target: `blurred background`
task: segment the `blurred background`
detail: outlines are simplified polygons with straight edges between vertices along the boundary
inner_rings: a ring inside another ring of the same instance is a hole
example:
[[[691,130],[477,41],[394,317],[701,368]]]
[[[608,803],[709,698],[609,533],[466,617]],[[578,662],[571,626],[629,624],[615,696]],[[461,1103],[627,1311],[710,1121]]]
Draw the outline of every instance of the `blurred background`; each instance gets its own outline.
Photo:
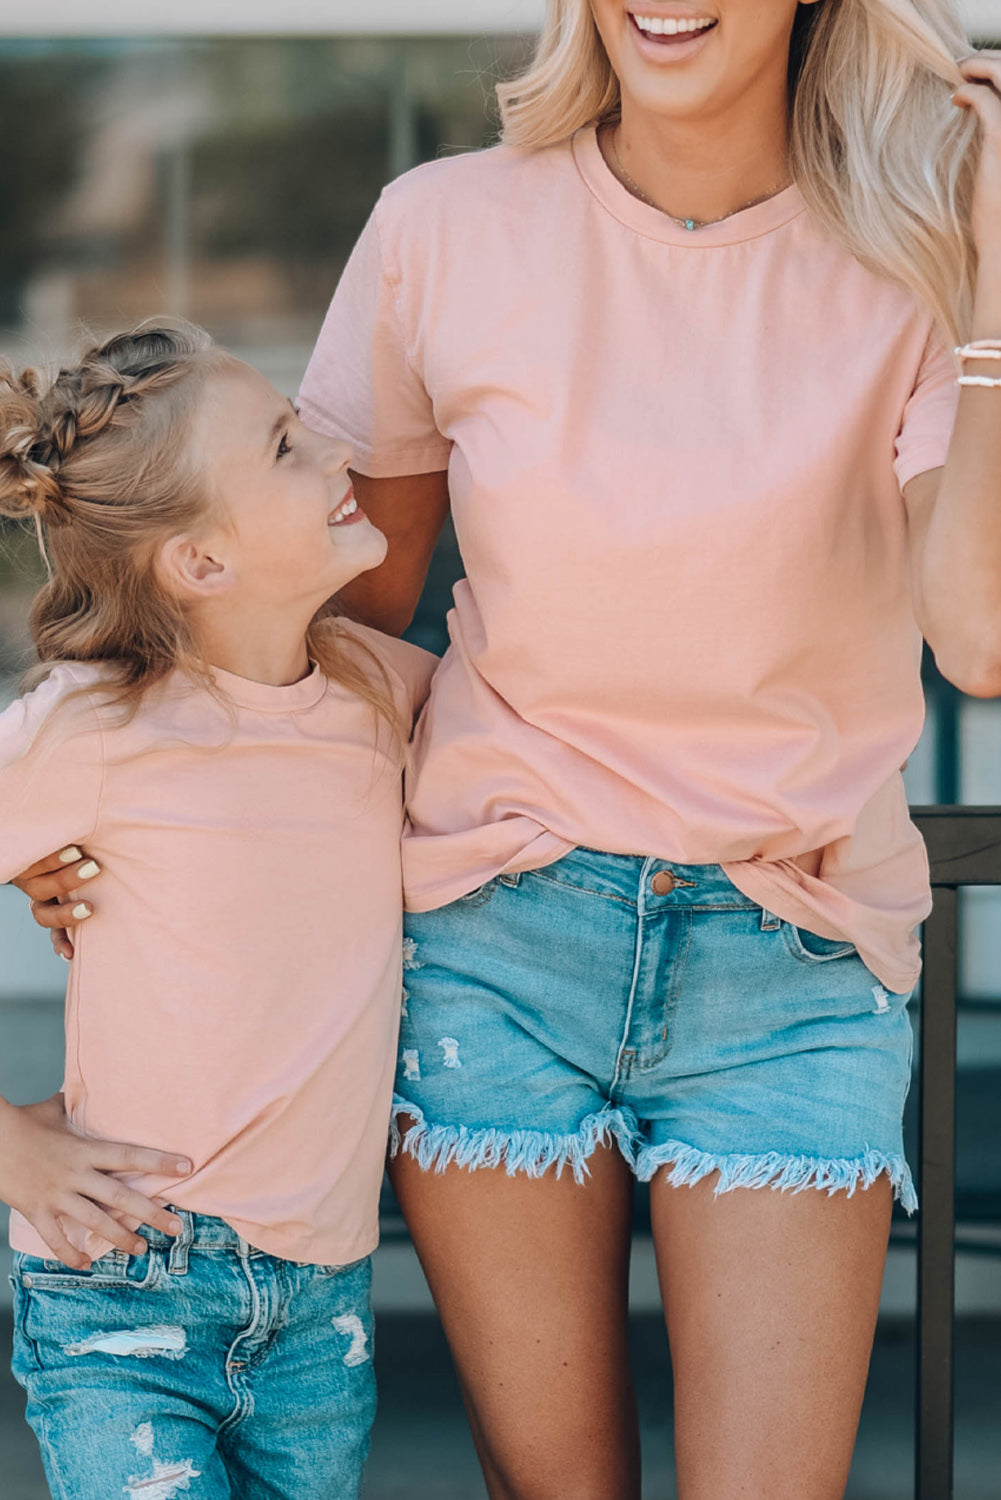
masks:
[[[0,355],[44,366],[68,356],[91,334],[100,336],[156,312],[188,315],[293,396],[338,275],[383,183],[423,160],[488,144],[497,132],[492,85],[526,59],[543,0],[282,0],[174,0],[169,8],[127,0],[36,0],[0,22]],[[998,1500],[1001,1491],[1001,1068],[1001,889],[962,893],[957,1302],[959,1321],[957,1493],[964,1500]],[[388,1193],[375,1286],[381,1325],[383,1399],[368,1488],[368,1500],[479,1500],[484,1494],[423,1280]],[[63,969],[12,888],[0,888],[0,1092],[20,1103],[46,1096],[60,1085]],[[896,1222],[876,1351],[850,1496],[878,1500],[912,1494],[911,1338],[914,1297],[913,1225]],[[1001,804],[1001,701],[966,701],[939,678],[929,660],[927,728],[905,774],[911,803]],[[648,1497],[674,1495],[670,1465],[670,1377],[641,1198],[634,1261],[634,1344],[644,1423]],[[29,654],[24,616],[40,571],[33,537],[8,526],[0,532],[0,707],[12,697]],[[3,1500],[42,1500],[46,1492],[2,1351],[0,1357],[0,1495]],[[444,616],[461,562],[451,533],[441,542],[411,635],[434,651],[444,650]],[[1001,0],[974,0],[963,7],[971,39],[1001,46]]]

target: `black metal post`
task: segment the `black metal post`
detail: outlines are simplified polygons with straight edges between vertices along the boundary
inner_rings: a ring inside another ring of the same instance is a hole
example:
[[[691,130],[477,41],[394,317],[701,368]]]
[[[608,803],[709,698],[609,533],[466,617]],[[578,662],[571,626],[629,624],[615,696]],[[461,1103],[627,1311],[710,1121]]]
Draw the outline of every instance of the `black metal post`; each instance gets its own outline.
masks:
[[[933,911],[925,926],[925,957],[920,1023],[919,1118],[920,1162],[918,1244],[918,1344],[916,1404],[915,1500],[953,1500],[955,1155],[956,1004],[958,903],[956,887],[938,886]]]

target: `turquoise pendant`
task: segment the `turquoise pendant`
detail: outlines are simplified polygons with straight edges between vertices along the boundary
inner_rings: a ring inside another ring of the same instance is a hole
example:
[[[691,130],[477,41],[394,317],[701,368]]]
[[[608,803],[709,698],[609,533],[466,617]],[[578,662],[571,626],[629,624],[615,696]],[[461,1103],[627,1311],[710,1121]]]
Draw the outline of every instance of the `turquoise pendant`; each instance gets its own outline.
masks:
[[[694,231],[696,227],[695,221],[691,219],[686,219],[684,222],[684,227],[689,231]]]

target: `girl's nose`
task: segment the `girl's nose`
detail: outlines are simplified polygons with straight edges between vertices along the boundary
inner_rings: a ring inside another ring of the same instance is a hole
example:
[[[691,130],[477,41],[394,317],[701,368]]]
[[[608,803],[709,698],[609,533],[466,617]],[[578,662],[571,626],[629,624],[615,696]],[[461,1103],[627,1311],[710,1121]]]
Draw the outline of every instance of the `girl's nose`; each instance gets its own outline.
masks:
[[[352,455],[352,450],[349,444],[335,440],[328,440],[327,446],[326,467],[328,474],[332,475],[341,471],[347,467]]]

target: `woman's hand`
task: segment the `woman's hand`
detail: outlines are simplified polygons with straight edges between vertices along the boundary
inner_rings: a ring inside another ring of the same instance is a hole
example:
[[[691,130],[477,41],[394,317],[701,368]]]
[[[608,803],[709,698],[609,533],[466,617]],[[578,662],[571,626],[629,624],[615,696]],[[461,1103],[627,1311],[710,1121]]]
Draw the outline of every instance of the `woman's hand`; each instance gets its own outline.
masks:
[[[37,862],[10,882],[30,898],[32,915],[37,924],[51,930],[51,941],[55,952],[68,961],[72,959],[74,950],[68,929],[87,919],[93,912],[92,904],[78,898],[67,900],[68,894],[100,875],[100,866],[76,846],[69,846]]]
[[[982,126],[982,144],[977,173],[973,211],[973,231],[981,261],[1001,262],[1001,52],[986,50],[972,55],[958,65],[965,81],[953,94],[953,101],[957,106],[974,110]]]
[[[176,1236],[183,1226],[169,1211],[110,1174],[137,1173],[182,1177],[191,1172],[191,1163],[158,1151],[82,1136],[73,1131],[67,1119],[61,1093],[43,1102],[19,1107],[0,1100],[0,1198],[26,1217],[58,1258],[71,1269],[87,1269],[91,1259],[71,1244],[66,1231],[91,1230],[129,1254],[144,1254],[148,1246],[134,1231],[142,1223]]]

